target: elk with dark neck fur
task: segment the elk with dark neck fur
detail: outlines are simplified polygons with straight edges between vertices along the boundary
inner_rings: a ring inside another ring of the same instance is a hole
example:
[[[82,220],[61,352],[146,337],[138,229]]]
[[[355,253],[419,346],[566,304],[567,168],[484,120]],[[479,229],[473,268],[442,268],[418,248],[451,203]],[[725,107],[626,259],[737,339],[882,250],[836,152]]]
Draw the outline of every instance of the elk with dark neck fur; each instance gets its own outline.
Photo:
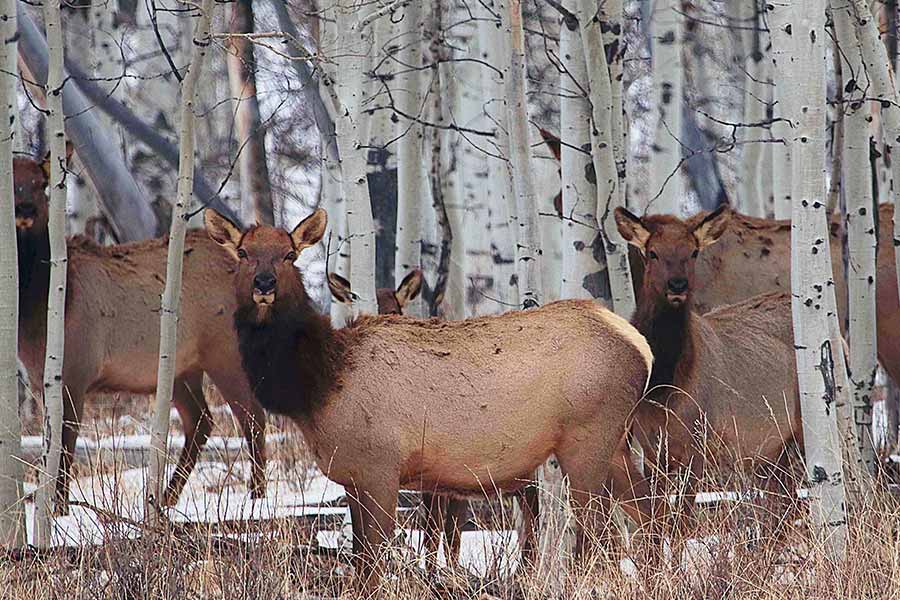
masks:
[[[363,316],[338,331],[313,309],[294,261],[301,251],[321,241],[328,218],[319,209],[289,232],[263,225],[244,232],[215,211],[205,211],[206,230],[237,261],[235,321],[244,365],[264,407],[291,417],[301,429],[323,473],[348,489],[356,557],[378,558],[378,548],[393,536],[399,486],[458,496],[514,491],[528,484],[536,467],[554,453],[570,481],[575,511],[589,527],[599,527],[603,520],[591,500],[602,494],[612,457],[626,430],[629,416],[644,392],[653,360],[647,342],[629,323],[592,301],[559,301],[537,309],[460,321],[419,320],[396,316]],[[578,532],[578,552],[591,538]],[[371,574],[372,562],[362,562],[360,573]],[[365,578],[371,587],[377,584],[378,577]]]
[[[795,373],[790,296],[784,293],[764,294],[735,305],[726,306],[702,316],[692,310],[696,262],[700,254],[726,231],[732,212],[724,206],[698,221],[688,224],[673,216],[658,215],[639,218],[622,208],[616,208],[615,219],[621,236],[640,251],[644,264],[636,311],[632,323],[646,336],[655,356],[650,392],[636,412],[633,429],[657,474],[688,468],[690,475],[682,509],[691,512],[697,482],[709,461],[728,470],[784,465],[790,449],[803,442]]]

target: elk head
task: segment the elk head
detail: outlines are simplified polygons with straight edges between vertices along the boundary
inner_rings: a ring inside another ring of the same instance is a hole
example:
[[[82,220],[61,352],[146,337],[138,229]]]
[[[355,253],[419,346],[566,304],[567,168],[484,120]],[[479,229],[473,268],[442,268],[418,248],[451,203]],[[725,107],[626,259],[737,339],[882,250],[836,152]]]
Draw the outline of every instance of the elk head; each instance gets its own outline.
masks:
[[[307,299],[301,276],[293,264],[303,250],[318,243],[324,234],[327,223],[327,213],[322,209],[318,209],[302,221],[289,233],[279,228],[267,226],[255,226],[243,233],[239,227],[212,209],[205,209],[204,214],[205,227],[211,238],[226,249],[238,264],[236,280],[236,294],[239,310],[246,311],[261,325],[270,319],[271,312],[305,303]]]
[[[674,308],[679,308],[688,305],[694,282],[696,259],[703,249],[716,242],[725,231],[733,213],[727,205],[722,205],[693,227],[678,218],[668,215],[657,215],[640,218],[621,207],[616,208],[614,215],[618,230],[626,241],[640,250],[644,265],[642,296],[647,301]]]
[[[405,307],[408,303],[417,297],[421,290],[423,276],[421,270],[416,269],[407,274],[396,289],[382,288],[376,291],[378,307],[378,313],[384,315],[402,315]],[[356,295],[352,292],[350,282],[336,273],[329,273],[328,278],[329,290],[336,301],[349,304],[356,300]]]
[[[41,162],[30,157],[18,156],[13,158],[13,174],[15,217],[17,236],[33,233],[39,234],[46,231],[48,219],[48,206],[47,189],[50,178],[50,157],[49,152]],[[66,142],[66,159],[67,167],[73,152],[72,143]]]

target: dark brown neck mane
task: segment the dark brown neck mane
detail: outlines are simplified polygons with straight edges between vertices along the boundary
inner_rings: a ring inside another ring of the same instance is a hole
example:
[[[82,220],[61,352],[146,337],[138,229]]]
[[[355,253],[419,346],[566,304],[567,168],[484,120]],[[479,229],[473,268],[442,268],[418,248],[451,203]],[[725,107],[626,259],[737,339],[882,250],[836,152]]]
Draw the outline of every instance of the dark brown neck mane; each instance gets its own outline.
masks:
[[[239,306],[234,315],[234,324],[237,332],[242,363],[256,397],[267,411],[295,418],[308,418],[325,403],[327,394],[337,375],[338,340],[328,318],[320,315],[308,297],[292,298],[281,294],[271,308],[268,320],[261,324],[256,321],[256,306]],[[297,271],[297,285],[303,286]]]
[[[663,300],[649,299],[645,300],[639,296],[636,310],[631,323],[646,337],[654,356],[654,362],[648,390],[660,385],[667,386],[675,385],[676,372],[686,372],[693,360],[693,342],[690,328],[691,302],[689,301],[676,309]]]
[[[37,232],[33,229],[25,232],[17,231],[17,241],[19,288],[19,321],[20,325],[31,321],[36,318],[40,320],[46,318],[49,285],[50,265],[49,235],[45,227],[42,232]]]

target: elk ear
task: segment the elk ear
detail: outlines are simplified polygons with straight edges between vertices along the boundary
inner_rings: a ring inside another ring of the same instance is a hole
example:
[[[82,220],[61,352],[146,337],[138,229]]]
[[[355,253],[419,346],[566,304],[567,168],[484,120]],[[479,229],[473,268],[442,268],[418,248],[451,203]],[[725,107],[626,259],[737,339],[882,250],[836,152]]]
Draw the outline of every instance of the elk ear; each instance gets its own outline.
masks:
[[[51,156],[49,150],[45,155],[41,164],[42,170],[45,176],[45,180],[48,184],[50,180],[51,168],[50,160]],[[65,148],[66,168],[71,164],[71,159],[74,153],[74,146],[70,140],[66,140]]]
[[[239,260],[237,250],[240,244],[242,237],[242,233],[239,227],[213,209],[207,208],[204,212],[204,219],[205,227],[209,236],[217,243],[222,246],[237,260]]]
[[[561,142],[559,138],[547,130],[542,128],[539,128],[540,135],[554,157],[557,161],[561,161]]]
[[[640,218],[630,212],[622,207],[617,207],[614,212],[614,216],[618,231],[626,241],[644,252],[647,243],[651,235],[649,231],[644,225]]]
[[[341,276],[335,273],[329,273],[327,277],[327,281],[329,289],[334,299],[338,302],[344,304],[349,304],[354,301],[355,295],[352,291],[350,282]]]
[[[423,274],[421,270],[417,269],[408,274],[402,281],[395,292],[396,299],[401,309],[405,307],[408,303],[416,298],[421,291]]]
[[[693,228],[693,233],[698,243],[700,249],[703,249],[719,240],[726,230],[730,222],[732,216],[732,212],[726,204],[722,204],[714,211],[708,215],[697,225]]]
[[[304,249],[318,243],[324,235],[327,224],[327,214],[324,209],[318,208],[310,215],[302,221],[291,231],[290,236],[295,249],[299,253]]]

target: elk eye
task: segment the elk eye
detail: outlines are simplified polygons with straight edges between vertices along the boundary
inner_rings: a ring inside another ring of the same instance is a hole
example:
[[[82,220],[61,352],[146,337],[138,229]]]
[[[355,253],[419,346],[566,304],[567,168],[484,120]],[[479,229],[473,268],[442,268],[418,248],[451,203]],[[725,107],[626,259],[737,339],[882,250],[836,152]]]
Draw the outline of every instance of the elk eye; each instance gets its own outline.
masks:
[[[284,261],[292,263],[297,260],[297,255],[295,251],[291,251],[286,254]]]
[[[696,249],[692,252],[692,258],[696,259],[698,257],[699,251],[700,250]]]
[[[650,258],[654,260],[658,260],[658,256],[654,251],[650,250],[648,254]]]
[[[239,248],[237,251],[237,256],[241,259],[246,259],[247,257],[247,253],[243,248]]]

